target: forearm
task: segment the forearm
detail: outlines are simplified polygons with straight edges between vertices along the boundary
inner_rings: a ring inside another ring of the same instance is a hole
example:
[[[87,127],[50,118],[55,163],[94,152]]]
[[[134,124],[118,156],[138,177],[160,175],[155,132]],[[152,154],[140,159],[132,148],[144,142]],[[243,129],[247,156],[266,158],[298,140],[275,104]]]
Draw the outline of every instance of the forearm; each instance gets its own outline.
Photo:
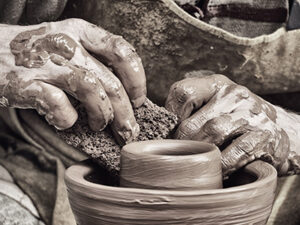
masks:
[[[289,160],[290,165],[291,173],[300,173],[300,115],[298,115],[292,112],[289,112],[281,108],[276,106],[277,115],[276,122],[282,129],[284,129],[288,136],[290,141],[290,150],[288,158]]]

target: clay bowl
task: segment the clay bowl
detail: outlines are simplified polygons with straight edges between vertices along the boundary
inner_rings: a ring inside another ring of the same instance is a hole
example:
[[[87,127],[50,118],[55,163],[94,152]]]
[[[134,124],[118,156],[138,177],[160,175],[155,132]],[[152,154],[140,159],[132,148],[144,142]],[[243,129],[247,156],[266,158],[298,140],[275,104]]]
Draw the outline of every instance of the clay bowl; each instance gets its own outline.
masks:
[[[270,165],[261,161],[256,161],[248,165],[234,174],[227,180],[223,184],[223,189],[193,190],[168,190],[137,188],[119,187],[116,182],[109,177],[107,172],[94,164],[90,161],[83,162],[69,167],[66,172],[65,179],[68,191],[69,201],[78,225],[119,224],[125,225],[144,224],[258,224],[265,224],[271,212],[273,202],[275,194],[277,175],[276,170]]]
[[[213,189],[222,188],[222,177],[221,154],[218,148],[214,145],[197,141],[183,140],[151,140],[131,143],[124,146],[121,152],[120,186],[126,187],[154,189],[185,190]]]

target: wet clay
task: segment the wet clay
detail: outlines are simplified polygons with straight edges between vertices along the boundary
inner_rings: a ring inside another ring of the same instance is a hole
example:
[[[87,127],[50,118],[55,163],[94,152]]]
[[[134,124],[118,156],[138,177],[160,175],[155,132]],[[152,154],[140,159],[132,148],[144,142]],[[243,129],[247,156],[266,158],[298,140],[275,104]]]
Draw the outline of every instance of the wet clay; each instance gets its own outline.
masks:
[[[59,96],[63,95],[62,90],[73,96],[83,104],[87,112],[89,125],[91,129],[95,131],[102,130],[110,123],[115,136],[120,143],[126,143],[136,138],[139,132],[139,127],[133,115],[133,110],[123,85],[108,68],[91,56],[88,53],[80,44],[76,42],[69,36],[63,33],[53,34],[46,34],[46,26],[41,28],[20,33],[10,43],[11,52],[15,57],[15,64],[30,69],[36,69],[41,68],[41,71],[34,70],[38,74],[33,74],[30,81],[43,90],[43,85],[36,84],[40,82],[50,84],[60,89],[55,91],[53,87],[51,96]],[[84,39],[83,44],[98,54],[111,55],[110,51],[113,51],[114,56],[111,60],[111,67],[117,67],[119,71],[117,75],[122,78],[133,75],[126,74],[132,72],[135,76],[136,81],[129,84],[127,80],[124,85],[131,90],[127,94],[132,94],[138,99],[133,99],[134,106],[139,106],[145,101],[145,94],[144,90],[138,90],[138,84],[144,88],[143,81],[143,73],[141,61],[134,50],[125,40],[118,36],[113,35],[95,26],[91,28],[88,23],[84,23],[87,27],[87,34],[90,30],[94,30],[101,34],[96,37],[105,34],[110,37],[107,41],[108,43],[104,43],[102,52],[97,52],[98,48],[94,42],[92,46],[87,46],[87,39],[92,37],[81,37]],[[42,115],[46,114],[46,118],[50,124],[54,125],[58,129],[63,129],[71,127],[77,119],[77,113],[64,95],[66,108],[61,105],[57,107],[57,102],[44,100],[44,110],[38,110]],[[65,114],[63,111],[68,109],[73,119],[69,120],[65,123]],[[18,74],[20,84],[25,84],[25,75]],[[28,98],[32,96],[31,91],[28,95],[22,92],[24,98]],[[36,108],[39,103],[31,102],[31,108]],[[16,90],[5,94],[15,96]],[[10,106],[25,108],[22,104]],[[56,108],[60,108],[60,111],[52,112]],[[0,99],[4,105],[6,99]],[[105,42],[105,40],[96,40],[99,42]],[[25,88],[19,85],[21,90]],[[128,59],[124,60],[127,56],[128,54]],[[112,46],[108,44],[112,42]],[[90,34],[95,35],[95,32]],[[129,80],[133,79],[131,76]]]
[[[89,51],[94,52],[108,65],[113,68],[114,71],[124,86],[131,101],[134,107],[138,107],[142,105],[145,100],[146,96],[146,78],[144,69],[142,64],[141,59],[137,54],[134,48],[120,36],[111,34],[106,31],[101,31],[96,25],[88,24],[83,36],[82,41],[83,46]],[[101,44],[94,44],[99,43],[99,39]]]
[[[222,159],[223,175],[229,174],[250,162],[256,159],[261,159],[270,163],[276,168],[280,175],[295,173],[296,169],[295,158],[291,157],[291,153],[290,140],[296,139],[288,136],[287,132],[292,133],[289,129],[285,130],[282,122],[277,119],[280,112],[279,108],[270,104],[244,87],[236,84],[224,76],[215,74],[208,77],[201,78],[195,77],[186,79],[175,83],[171,88],[166,104],[167,109],[177,114],[182,121],[176,132],[175,137],[179,139],[184,139],[197,140],[216,144],[222,151]]]
[[[107,128],[103,131],[94,132],[90,130],[87,121],[87,116],[84,108],[81,104],[73,103],[73,104],[78,112],[79,116],[77,121],[72,128],[62,131],[57,130],[58,136],[70,145],[86,153],[100,165],[106,169],[111,175],[119,175],[120,167],[121,146],[114,137],[110,128]],[[142,141],[149,140],[164,139],[172,135],[173,130],[177,124],[177,117],[172,113],[166,110],[165,108],[157,106],[147,99],[141,107],[134,109],[134,115],[140,128],[140,133],[133,141]]]
[[[102,175],[92,182],[87,180],[91,173],[102,170],[86,162],[71,166],[66,172],[65,179],[68,191],[69,201],[78,225],[115,224],[129,225],[140,224],[146,224],[150,225],[159,224],[217,224],[265,224],[271,212],[273,202],[275,194],[277,174],[275,169],[270,165],[261,161],[257,161],[248,165],[237,174],[231,177],[226,189],[175,191],[173,190],[156,190],[137,188],[131,188],[115,187]]]
[[[75,50],[77,46],[76,42],[67,35],[60,33],[61,34],[46,35],[45,37],[38,39],[31,44],[29,43],[33,36],[42,35],[46,33],[46,27],[42,27],[36,30],[26,31],[19,34],[11,41],[10,45],[11,51],[15,56],[16,66],[23,66],[29,68],[39,68],[46,64],[52,54],[58,55],[62,57],[61,60],[70,60],[74,56]],[[56,58],[56,60],[51,60],[56,64],[63,64]]]
[[[41,28],[34,30],[22,32],[13,39],[10,44],[11,51],[15,57],[15,64],[18,66],[23,66],[27,68],[40,68],[43,66],[50,60],[56,65],[69,68],[69,70],[66,74],[57,76],[53,73],[53,78],[45,76],[39,75],[33,79],[27,82],[31,84],[35,82],[42,90],[44,85],[40,85],[35,80],[40,80],[54,85],[68,92],[84,104],[89,113],[89,124],[92,129],[97,130],[104,129],[113,118],[113,111],[101,84],[90,71],[82,67],[74,65],[69,62],[74,56],[76,48],[79,48],[76,42],[66,34],[58,33],[60,34],[47,35],[42,38],[38,38],[32,42],[32,38],[35,36],[40,36],[46,33],[46,27],[41,27]],[[42,115],[46,113],[46,118],[50,124],[54,125],[59,129],[66,127],[63,116],[66,116],[61,114],[61,118],[54,118],[55,114],[53,111],[57,106],[57,102],[52,102],[45,99],[44,104],[43,110],[38,110]],[[27,88],[26,82],[19,78],[18,87],[22,90]],[[23,98],[28,98],[36,95],[31,92],[27,94],[23,92],[20,96]],[[56,90],[53,90],[53,93],[48,93],[50,96],[55,94]],[[96,91],[97,95],[91,93],[91,89]],[[31,105],[36,105],[34,97],[33,99]],[[13,91],[6,91],[8,95],[15,92]],[[16,75],[14,80],[18,79]],[[10,83],[6,86],[12,86]],[[11,79],[7,78],[11,83]],[[69,104],[67,108],[71,108]],[[58,125],[63,124],[62,127]],[[77,117],[75,116],[75,121]]]
[[[214,145],[197,141],[177,140],[159,140],[155,141],[148,141],[136,142],[126,145],[122,148],[121,157],[120,186],[126,187],[151,189],[186,190],[215,189],[222,188],[222,176],[221,155],[219,149]]]

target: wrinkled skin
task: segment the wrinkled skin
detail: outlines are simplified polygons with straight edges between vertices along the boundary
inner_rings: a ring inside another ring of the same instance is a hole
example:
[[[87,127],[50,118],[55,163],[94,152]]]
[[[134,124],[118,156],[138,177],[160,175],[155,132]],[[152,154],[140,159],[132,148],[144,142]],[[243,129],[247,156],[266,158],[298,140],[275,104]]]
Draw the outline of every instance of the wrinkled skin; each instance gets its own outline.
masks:
[[[82,103],[86,108],[90,127],[94,130],[103,130],[110,122],[113,131],[119,141],[129,141],[138,135],[139,127],[135,120],[131,103],[136,107],[142,105],[146,97],[146,82],[144,70],[140,59],[132,46],[123,39],[85,21],[77,19],[71,19],[60,22],[46,23],[32,26],[22,26],[0,25],[0,29],[4,35],[0,41],[0,105],[5,107],[26,108],[33,108],[46,118],[49,123],[60,129],[70,128],[76,121],[78,116],[76,111],[70,103],[66,93],[70,94]],[[111,69],[104,65],[109,65]]]
[[[212,75],[212,76],[200,78],[188,78],[175,83],[171,88],[166,103],[166,108],[179,116],[181,122],[175,134],[175,138],[180,139],[187,139],[203,141],[216,144],[222,151],[222,159],[223,173],[225,176],[233,172],[239,168],[256,159],[262,159],[270,163],[276,168],[280,175],[298,173],[300,172],[299,167],[300,162],[298,141],[300,136],[299,129],[291,128],[300,125],[300,120],[297,115],[289,113],[282,109],[267,102],[244,87],[236,84],[222,75]]]

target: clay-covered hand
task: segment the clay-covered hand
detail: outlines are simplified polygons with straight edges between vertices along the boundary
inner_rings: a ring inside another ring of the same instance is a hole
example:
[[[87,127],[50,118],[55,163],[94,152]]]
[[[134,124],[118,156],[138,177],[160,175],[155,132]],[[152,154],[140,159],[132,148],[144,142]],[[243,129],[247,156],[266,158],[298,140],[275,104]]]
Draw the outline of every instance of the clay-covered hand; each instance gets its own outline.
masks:
[[[175,138],[180,139],[189,139],[203,141],[216,144],[222,151],[222,158],[223,174],[226,175],[231,173],[239,168],[256,159],[262,159],[272,164],[281,175],[295,173],[299,173],[300,163],[299,144],[300,130],[300,121],[299,117],[267,102],[258,96],[254,94],[245,87],[238,85],[222,75],[213,75],[208,77],[198,78],[187,78],[172,85],[166,103],[166,108],[171,111],[177,114],[181,122],[175,134]]]
[[[48,122],[59,129],[65,129],[71,127],[76,121],[78,116],[76,111],[71,104],[65,92],[73,96],[85,106],[88,116],[89,126],[95,131],[103,129],[112,121],[112,128],[117,137],[124,141],[130,140],[138,134],[139,128],[134,116],[130,100],[134,107],[142,105],[146,97],[146,82],[144,70],[140,59],[132,46],[121,37],[112,34],[98,27],[80,19],[71,19],[63,21],[50,23],[44,23],[32,26],[22,26],[0,25],[0,29],[3,35],[0,40],[0,105],[8,107],[27,108],[35,108],[40,114],[45,116]]]

